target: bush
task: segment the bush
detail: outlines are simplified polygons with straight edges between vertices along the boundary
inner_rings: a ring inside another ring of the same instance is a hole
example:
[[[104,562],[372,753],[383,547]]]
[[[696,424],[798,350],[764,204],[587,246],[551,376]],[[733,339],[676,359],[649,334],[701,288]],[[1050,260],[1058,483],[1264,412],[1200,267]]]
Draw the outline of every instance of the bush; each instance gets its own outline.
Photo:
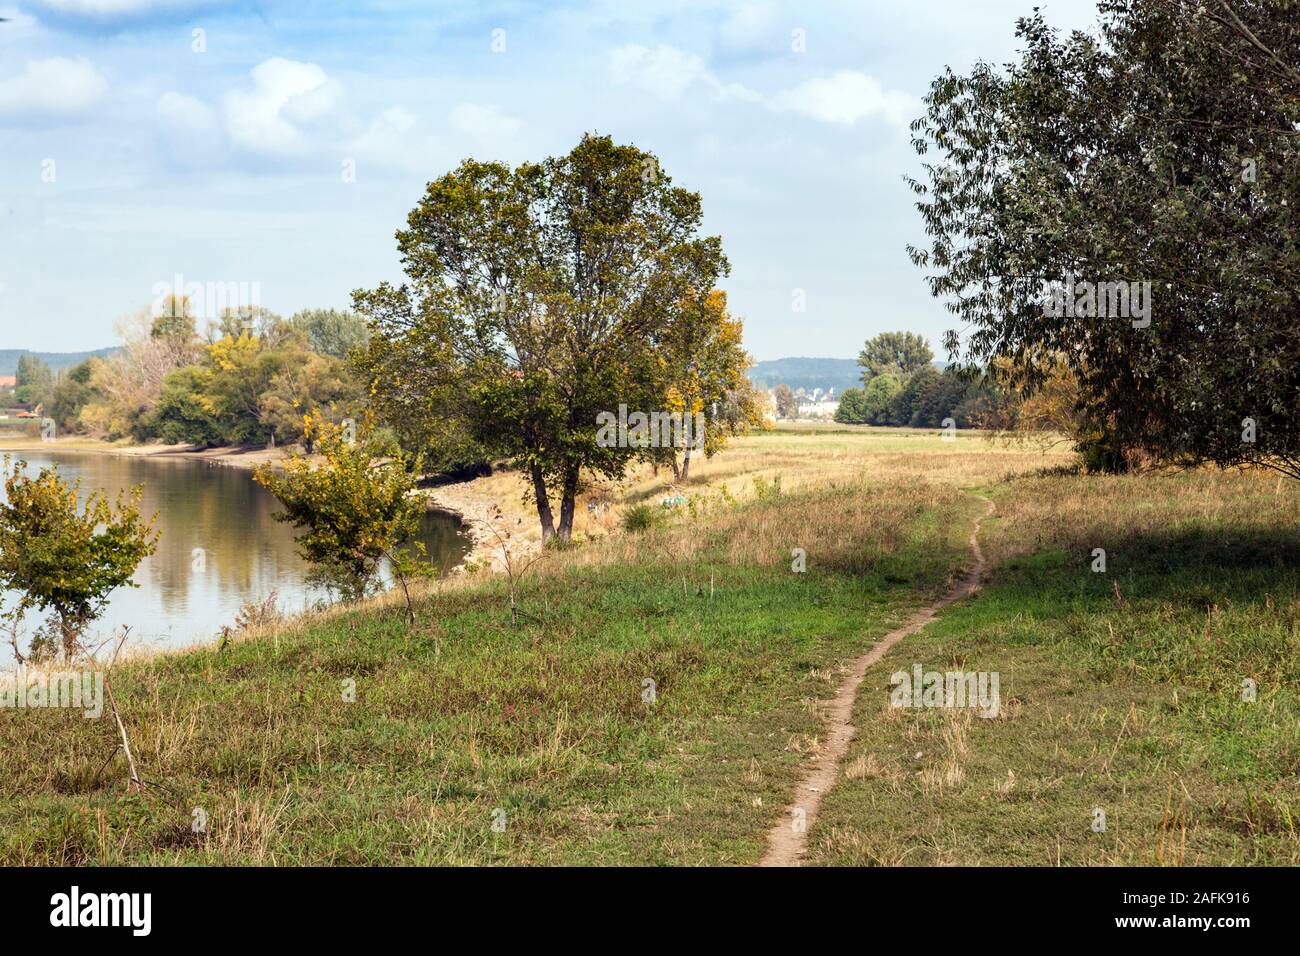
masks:
[[[777,474],[770,481],[760,476],[755,476],[753,480],[756,500],[763,502],[775,500],[781,496],[781,475]]]
[[[839,404],[834,415],[834,420],[840,423],[865,424],[868,420],[868,413],[865,402],[865,393],[863,389],[857,388],[848,388],[841,394]]]
[[[647,530],[658,524],[662,519],[664,512],[644,503],[629,506],[624,512],[622,518],[622,526],[625,531],[635,533]]]
[[[278,473],[273,466],[263,465],[254,470],[254,479],[274,494],[286,510],[274,517],[304,530],[297,540],[303,557],[314,566],[317,580],[333,582],[347,599],[362,598],[378,582],[382,562],[386,561],[406,596],[408,620],[415,620],[407,579],[412,575],[429,573],[431,567],[423,561],[423,545],[413,539],[425,509],[424,500],[414,493],[420,463],[391,457],[376,457],[374,447],[360,437],[353,439],[347,429],[316,415],[306,422],[307,435],[319,452],[319,461],[295,454]]]
[[[28,476],[25,462],[4,458],[4,500],[0,507],[0,590],[8,590],[18,598],[5,617],[15,628],[29,610],[48,612],[49,618],[38,643],[50,648],[56,636],[66,658],[71,660],[83,630],[101,615],[110,593],[122,586],[137,586],[131,581],[140,562],[155,552],[158,536],[153,519],[141,515],[142,485],[120,493],[115,504],[98,492],[81,499],[79,482],[65,483],[54,466],[43,468],[35,478]]]

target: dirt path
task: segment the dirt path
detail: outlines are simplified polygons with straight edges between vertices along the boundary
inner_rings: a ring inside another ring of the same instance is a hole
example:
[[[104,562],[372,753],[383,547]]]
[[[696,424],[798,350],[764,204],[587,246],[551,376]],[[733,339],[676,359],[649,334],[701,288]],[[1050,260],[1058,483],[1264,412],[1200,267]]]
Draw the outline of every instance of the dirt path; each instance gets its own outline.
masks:
[[[979,525],[993,512],[993,502],[982,495],[976,495],[987,504],[984,513],[976,519],[969,540],[975,564],[960,583],[939,601],[915,613],[906,624],[886,634],[865,654],[855,660],[827,709],[826,738],[811,766],[806,769],[796,788],[794,799],[786,808],[781,819],[768,832],[768,848],[759,866],[800,866],[806,851],[808,833],[816,821],[824,795],[836,782],[840,762],[846,753],[855,733],[852,712],[858,690],[867,670],[881,659],[888,650],[903,638],[920,630],[936,618],[938,612],[954,602],[972,594],[979,589],[986,562],[978,540]]]

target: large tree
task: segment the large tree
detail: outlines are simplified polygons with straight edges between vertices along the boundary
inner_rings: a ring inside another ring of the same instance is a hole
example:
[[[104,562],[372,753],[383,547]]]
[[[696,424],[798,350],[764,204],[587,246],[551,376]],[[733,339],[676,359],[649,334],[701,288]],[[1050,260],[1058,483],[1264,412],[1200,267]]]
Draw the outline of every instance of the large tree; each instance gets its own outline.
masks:
[[[317,354],[346,360],[354,350],[364,346],[369,333],[364,318],[354,312],[329,309],[306,309],[294,314],[290,321],[292,327],[301,331],[307,336],[309,348]]]
[[[604,446],[597,440],[597,415],[625,405],[662,408],[641,386],[651,346],[695,290],[711,290],[727,268],[718,237],[702,237],[700,195],[672,185],[652,154],[601,136],[586,136],[569,154],[515,167],[469,160],[432,183],[396,238],[409,284],[356,292],[356,308],[369,319],[372,335],[364,361],[377,414],[387,421],[393,411],[444,421],[453,440],[468,440],[519,462],[529,476],[544,539],[571,537],[575,502],[583,470],[616,478],[637,450]],[[552,493],[559,496],[558,524],[552,506]]]
[[[1167,462],[1259,463],[1300,478],[1300,325],[1297,302],[1300,255],[1296,214],[1300,197],[1300,20],[1289,0],[1103,0],[1099,33],[1060,35],[1037,13],[1017,25],[1024,51],[1005,71],[981,63],[965,76],[946,71],[930,88],[925,115],[913,125],[917,151],[931,157],[924,181],[913,181],[931,245],[910,251],[932,287],[971,332],[963,343],[955,330],[945,340],[950,352],[978,365],[1010,359],[1032,389],[1060,357],[1077,380],[1085,426],[1107,447],[1097,460],[1147,456]],[[1065,311],[1044,300],[1053,283],[1084,291]],[[1142,311],[1123,309],[1123,292],[1146,298]],[[1110,315],[1093,317],[1104,288]]]
[[[875,377],[888,374],[896,375],[901,379],[905,379],[919,369],[929,365],[933,361],[934,355],[927,340],[919,334],[904,331],[880,333],[866,342],[857,360],[862,369],[862,379],[865,386]]]

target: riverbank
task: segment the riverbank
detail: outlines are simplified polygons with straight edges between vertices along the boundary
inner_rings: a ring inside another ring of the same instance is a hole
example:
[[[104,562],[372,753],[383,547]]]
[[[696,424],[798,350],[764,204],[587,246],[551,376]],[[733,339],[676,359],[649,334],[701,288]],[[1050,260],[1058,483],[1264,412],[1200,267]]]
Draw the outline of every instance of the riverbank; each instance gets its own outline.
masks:
[[[260,465],[281,460],[288,455],[284,448],[247,448],[239,446],[226,446],[203,448],[189,445],[135,444],[105,441],[78,436],[48,440],[18,436],[0,435],[0,454],[13,454],[31,450],[58,451],[181,460],[198,460],[251,471]]]
[[[964,486],[995,501],[978,535],[990,568],[983,592],[946,608],[926,630],[905,637],[866,672],[851,713],[857,733],[807,835],[808,863],[855,864],[1294,864],[1300,861],[1298,760],[1300,564],[1292,530],[1300,519],[1300,489],[1269,476],[1201,471],[1166,477],[1048,475],[976,442],[954,448],[921,434],[851,437],[851,447],[797,445],[783,488],[705,508],[670,510],[648,530],[589,539],[547,554],[520,579],[475,573],[420,588],[413,626],[394,598],[257,629],[226,644],[133,662],[114,671],[113,685],[147,791],[130,795],[112,723],[51,711],[0,712],[0,751],[23,755],[0,787],[0,864],[752,864],[761,859],[767,835],[826,742],[825,714],[850,665],[970,569],[969,535],[981,507]],[[1000,675],[1000,707],[988,720],[961,709],[893,706],[890,675],[915,668]],[[846,450],[861,458],[857,476],[789,489],[797,467],[835,472]],[[742,440],[726,464],[790,444],[778,436]],[[1093,571],[1093,547],[1106,549],[1107,571]],[[208,828],[192,832],[193,808],[203,808]],[[953,472],[978,479],[958,487]]]
[[[184,445],[114,443],[83,437],[63,438],[47,441],[36,438],[0,436],[0,455],[20,455],[24,452],[69,452],[182,461],[200,461],[250,472],[261,465],[282,462],[290,453],[284,448],[225,446],[206,448]],[[484,566],[499,570],[504,568],[497,540],[491,530],[499,503],[469,481],[422,490],[428,510],[450,514],[460,520],[471,543],[471,550],[456,570]],[[521,540],[514,549],[521,554],[533,550],[532,545]]]

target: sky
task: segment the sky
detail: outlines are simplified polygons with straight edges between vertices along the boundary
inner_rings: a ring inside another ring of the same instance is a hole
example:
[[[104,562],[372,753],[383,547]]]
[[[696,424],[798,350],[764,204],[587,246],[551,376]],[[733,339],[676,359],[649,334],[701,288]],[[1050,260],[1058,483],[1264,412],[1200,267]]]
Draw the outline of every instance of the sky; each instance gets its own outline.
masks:
[[[269,0],[0,0],[0,101],[0,347],[73,352],[116,343],[115,324],[177,284],[239,284],[263,305],[286,316],[302,308],[347,308],[352,290],[402,278],[394,237],[428,183],[469,157],[517,163],[565,153],[590,131],[655,152],[674,184],[702,193],[706,234],[720,235],[732,268],[723,284],[756,360],[801,356],[855,357],[866,337],[904,328],[938,341],[952,320],[906,255],[906,245],[925,239],[904,175],[920,171],[907,129],[931,80],[945,68],[1012,58],[1016,17],[1030,14],[1036,0],[877,0],[751,3],[728,0],[591,0],[587,2],[280,2]],[[1051,22],[1065,29],[1089,28],[1096,20],[1093,0],[1037,0]]]

